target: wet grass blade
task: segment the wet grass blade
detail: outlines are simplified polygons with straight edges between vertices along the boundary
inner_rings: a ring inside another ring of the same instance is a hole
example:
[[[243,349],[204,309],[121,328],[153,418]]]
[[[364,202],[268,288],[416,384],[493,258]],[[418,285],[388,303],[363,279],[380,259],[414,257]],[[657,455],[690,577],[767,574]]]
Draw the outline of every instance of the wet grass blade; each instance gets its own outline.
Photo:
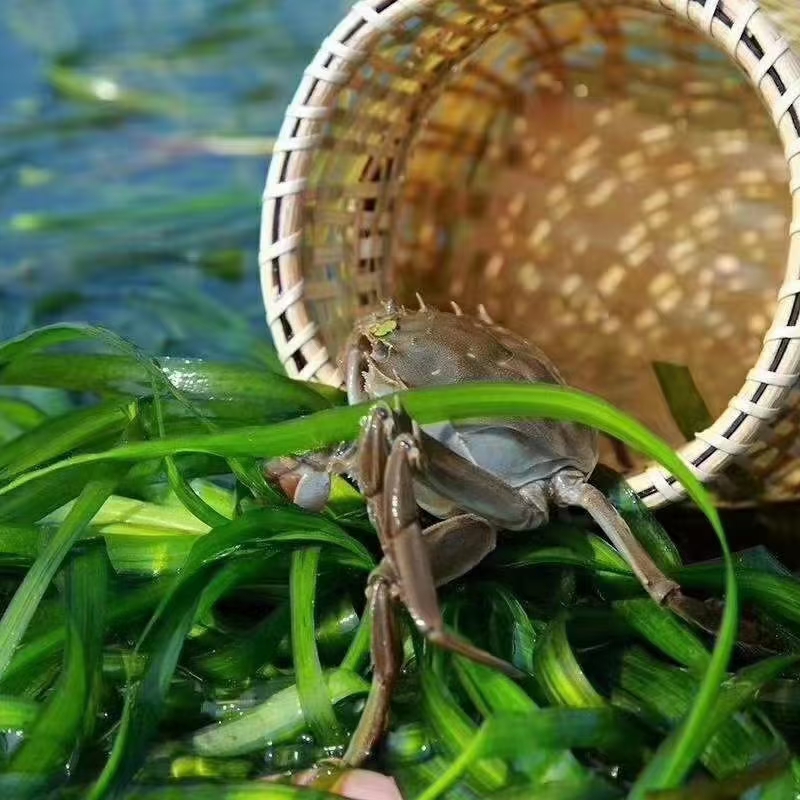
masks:
[[[120,433],[131,420],[131,409],[115,402],[67,413],[49,420],[15,439],[0,450],[0,482],[67,454],[79,447],[89,446],[108,436]]]
[[[425,716],[435,735],[440,750],[457,762],[473,740],[478,730],[473,722],[454,700],[443,681],[433,669],[423,669],[420,676]],[[499,759],[470,760],[458,774],[459,777],[466,773],[472,782],[483,792],[495,790],[504,785],[508,775],[506,765]]]
[[[281,603],[269,613],[268,617],[238,641],[225,648],[214,648],[213,652],[203,656],[195,662],[195,668],[204,674],[213,676],[220,680],[240,682],[244,683],[254,675],[274,657],[282,641],[288,637],[290,625],[290,611],[288,603]]]
[[[471,701],[485,718],[508,714],[533,715],[537,710],[537,706],[521,687],[504,675],[465,659],[453,659],[460,681]],[[525,772],[532,786],[548,782],[554,778],[579,781],[586,778],[586,772],[568,749],[562,749],[548,740],[541,740],[535,747],[513,754],[516,770]]]
[[[90,800],[118,796],[141,765],[157,723],[163,714],[168,690],[187,636],[195,620],[201,618],[224,596],[238,587],[243,580],[252,580],[255,569],[260,571],[273,552],[263,548],[256,556],[246,550],[234,554],[227,550],[228,560],[223,563],[216,559],[198,559],[193,569],[187,570],[175,579],[171,590],[149,622],[137,647],[137,653],[146,657],[147,665],[141,680],[128,692],[120,724],[109,759],[100,777],[88,796]],[[241,525],[236,528],[237,522],[230,522],[226,527],[238,530],[239,534],[250,529]]]
[[[770,756],[783,747],[779,739],[752,718],[738,714],[754,697],[763,686],[782,672],[789,662],[783,659],[756,665],[753,671],[745,670],[724,684],[718,702],[708,722],[709,738],[704,744],[702,761],[714,776],[721,777],[749,766],[760,758]],[[651,714],[651,721],[661,726],[668,725],[681,717],[692,701],[698,682],[688,674],[664,665],[642,651],[635,649],[624,654],[620,683],[623,689],[631,693]]]
[[[179,387],[172,383],[163,369],[155,359],[151,358],[135,345],[111,331],[100,327],[82,324],[56,324],[31,331],[0,345],[0,375],[4,372],[9,365],[36,354],[47,348],[73,344],[101,346],[122,354],[136,364],[141,374],[149,383],[151,395],[171,397],[191,416],[196,416],[200,421],[205,418]]]
[[[104,626],[104,610],[106,591],[104,572],[106,563],[104,554],[95,548],[74,558],[68,567],[66,587],[67,601],[66,644],[63,670],[54,690],[21,747],[14,755],[8,772],[38,776],[43,787],[54,775],[68,774],[69,761],[80,739],[91,732],[97,709],[97,681],[100,675],[100,659]],[[31,791],[27,796],[39,796],[34,790],[35,784],[27,783]]]
[[[14,526],[0,523],[0,563],[5,567],[28,567],[35,559],[39,552],[42,538],[42,534],[39,528],[31,525],[27,526],[18,525]]]
[[[645,547],[658,566],[668,574],[682,566],[682,561],[676,546],[653,514],[638,497],[626,481],[616,474],[613,480],[604,481],[600,488],[606,489],[606,494],[629,526],[636,537]],[[598,469],[592,477],[594,483]]]
[[[229,520],[210,505],[190,486],[181,473],[176,460],[173,456],[166,456],[164,460],[168,479],[171,490],[183,506],[200,521],[210,528],[225,524]],[[165,435],[165,428],[161,398],[156,394],[154,398],[154,411],[158,434],[162,439]]]
[[[56,621],[19,648],[15,654],[2,682],[3,687],[23,687],[29,684],[45,665],[64,645],[67,633],[65,625],[60,621]],[[135,619],[149,612],[156,606],[166,590],[165,584],[154,582],[139,588],[130,589],[121,596],[115,596],[109,604],[107,619],[109,625],[117,625],[128,619]]]
[[[500,567],[524,567],[549,565],[578,567],[594,573],[605,573],[627,576],[632,574],[631,568],[620,554],[605,540],[596,535],[574,528],[555,523],[551,525],[538,536],[522,543],[509,544],[491,556],[492,563]]]
[[[684,438],[688,441],[693,439],[696,433],[704,430],[711,426],[714,420],[688,368],[667,362],[654,362],[652,367],[672,417]]]
[[[34,523],[38,522],[54,511],[75,500],[98,473],[97,466],[90,464],[64,474],[56,472],[40,481],[26,484],[5,494],[0,502],[0,523],[11,522],[17,524]]]
[[[627,728],[625,717],[614,709],[568,709],[550,708],[521,713],[498,714],[487,719],[473,738],[443,775],[418,796],[416,800],[436,800],[443,795],[477,763],[484,759],[497,758],[509,759],[522,758],[535,749],[583,749],[622,748],[629,744],[635,729]]]
[[[370,657],[371,647],[371,631],[372,621],[369,614],[364,614],[361,618],[355,634],[340,665],[341,669],[346,669],[358,672],[366,667]]]
[[[10,763],[7,774],[11,776],[25,776],[20,791],[14,793],[15,798],[39,798],[56,775],[66,776],[68,769],[68,761],[80,735],[84,717],[84,706],[88,697],[89,683],[83,647],[76,625],[69,619],[66,651],[63,671],[53,693],[33,725],[25,741]]]
[[[788,756],[776,755],[743,772],[728,776],[722,780],[714,782],[702,779],[693,781],[684,789],[652,792],[648,800],[731,800],[744,797],[760,800],[788,800],[796,796]],[[763,791],[755,795],[752,790],[758,787],[763,787]]]
[[[0,731],[21,731],[24,735],[40,714],[40,704],[35,701],[14,696],[0,695]]]
[[[165,457],[165,464],[167,476],[172,491],[186,509],[199,521],[210,528],[224,524],[230,520],[221,514],[201,497],[191,486],[182,474],[175,459],[171,457]]]
[[[499,619],[504,617],[510,622],[510,641],[511,647],[510,662],[526,673],[531,674],[533,670],[533,656],[543,625],[535,625],[517,597],[503,586],[495,584],[493,588],[493,612]],[[499,636],[493,636],[493,652],[503,652],[503,642],[497,640]],[[499,632],[500,626],[492,626],[492,633]]]
[[[191,743],[194,751],[201,755],[217,757],[230,757],[245,754],[264,749],[268,743],[278,744],[296,739],[304,730],[308,729],[307,718],[301,705],[299,688],[296,684],[274,694],[264,703],[227,720],[198,731],[192,736]],[[325,696],[334,704],[348,698],[366,694],[370,685],[357,674],[348,670],[338,669],[323,674]]]
[[[34,428],[43,423],[47,417],[46,413],[30,402],[17,398],[0,396],[0,443],[6,444],[21,434]]]
[[[623,794],[615,788],[601,781],[598,777],[590,776],[586,780],[578,782],[556,780],[532,789],[528,786],[513,786],[488,795],[491,800],[621,800]]]
[[[746,567],[736,567],[735,573],[742,597],[788,625],[796,631],[800,625],[800,578],[767,572],[760,569],[753,569]],[[688,567],[678,573],[677,579],[689,589],[696,588],[719,591],[724,581],[724,568],[720,565],[697,564]]]
[[[614,602],[614,611],[624,619],[628,625],[659,650],[676,661],[701,674],[707,669],[710,661],[710,654],[698,637],[684,622],[668,611],[658,606],[649,598],[636,599]]]
[[[190,629],[203,593],[210,590],[206,573],[197,573],[193,580],[185,581],[172,596],[170,607],[172,613],[151,629],[151,633],[137,650],[147,656],[147,668],[141,680],[129,690],[109,759],[96,782],[86,794],[87,800],[96,800],[117,796],[140,766],[155,726],[163,713],[166,695],[187,635]]]
[[[105,554],[95,547],[73,558],[66,569],[67,633],[63,671],[55,688],[19,750],[15,753],[8,770],[12,774],[21,774],[38,777],[43,787],[55,776],[68,774],[72,755],[80,739],[91,732],[97,710],[97,693],[104,622],[104,608],[106,593]],[[32,792],[35,783],[26,783]],[[38,791],[27,795],[38,796]]]
[[[265,416],[280,413],[293,416],[309,413],[343,403],[343,394],[339,390],[320,384],[309,384],[289,379],[281,374],[268,372],[261,365],[252,367],[245,365],[218,363],[195,359],[161,358],[159,364],[168,380],[183,391],[190,400],[216,401],[218,408],[229,407],[232,415],[241,414],[240,409],[257,409]],[[52,387],[72,391],[138,397],[148,394],[152,388],[147,371],[135,357],[120,355],[70,353],[69,357],[34,354],[15,359],[0,370],[0,385]]]
[[[159,623],[162,617],[173,613],[170,609],[175,597],[181,594],[183,584],[203,579],[209,569],[222,560],[237,555],[260,555],[264,561],[276,552],[276,545],[287,545],[297,542],[312,542],[334,546],[354,555],[354,564],[366,570],[372,569],[373,560],[364,546],[348,535],[336,524],[322,517],[309,514],[294,506],[282,508],[265,508],[247,512],[240,517],[217,528],[196,540],[183,567],[150,623],[150,627]]]
[[[715,727],[719,727],[751,703],[765,686],[776,679],[782,674],[796,666],[800,660],[800,654],[787,656],[779,656],[767,659],[751,666],[745,667],[735,674],[724,684],[719,701],[715,709],[713,721]]]
[[[534,674],[539,684],[553,703],[573,708],[601,708],[607,705],[606,701],[593,687],[581,668],[571,648],[568,640],[565,620],[563,616],[553,621],[542,638],[535,652],[534,665]]]
[[[16,650],[41,600],[67,554],[114,489],[127,468],[116,467],[104,470],[104,476],[88,483],[65,519],[28,572],[0,620],[0,682],[6,673]]]
[[[348,534],[336,523],[324,517],[307,513],[295,505],[275,508],[261,508],[246,512],[236,519],[216,528],[196,541],[185,569],[187,573],[228,556],[235,550],[246,548],[253,550],[259,548],[268,549],[270,545],[281,544],[286,545],[305,541],[343,549],[354,556],[354,560],[362,570],[368,571],[374,567],[374,559],[363,544]]]
[[[292,652],[299,699],[305,720],[318,743],[326,745],[340,744],[345,737],[334,711],[332,701],[325,682],[317,648],[315,633],[316,584],[320,552],[319,548],[302,548],[292,554],[290,585],[291,597],[291,630]]]
[[[109,577],[109,565],[105,550],[100,543],[91,543],[72,555],[66,574],[67,617],[72,621],[83,648],[88,687],[87,700],[83,708],[82,737],[90,737],[93,733],[95,724],[101,713],[102,673],[102,660],[108,608]]]

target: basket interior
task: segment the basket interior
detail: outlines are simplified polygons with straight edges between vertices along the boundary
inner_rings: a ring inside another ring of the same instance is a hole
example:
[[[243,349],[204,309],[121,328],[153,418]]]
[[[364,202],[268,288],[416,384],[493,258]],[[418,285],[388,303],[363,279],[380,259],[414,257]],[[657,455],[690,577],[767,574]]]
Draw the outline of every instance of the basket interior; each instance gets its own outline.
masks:
[[[785,261],[791,207],[786,164],[775,131],[756,94],[725,55],[677,20],[631,5],[591,2],[515,4],[476,1],[439,4],[388,33],[339,96],[336,112],[325,125],[325,145],[315,157],[303,212],[303,271],[310,310],[334,356],[360,310],[391,294],[410,304],[417,290],[434,306],[456,301],[469,311],[482,302],[495,319],[533,340],[553,358],[573,385],[595,392],[629,412],[677,446],[684,441],[667,410],[652,369],[654,360],[688,365],[713,415],[721,413],[756,359],[770,322]]]

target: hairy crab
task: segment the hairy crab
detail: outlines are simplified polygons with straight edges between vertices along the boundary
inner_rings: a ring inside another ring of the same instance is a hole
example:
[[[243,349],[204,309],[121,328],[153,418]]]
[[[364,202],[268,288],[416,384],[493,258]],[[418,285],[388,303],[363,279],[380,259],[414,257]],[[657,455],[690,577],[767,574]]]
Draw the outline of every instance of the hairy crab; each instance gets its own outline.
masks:
[[[576,506],[585,509],[600,526],[654,600],[688,617],[697,602],[683,596],[677,583],[665,576],[601,492],[586,481],[598,461],[598,434],[578,424],[548,420],[475,420],[419,426],[403,412],[378,401],[370,412],[358,442],[325,461],[272,465],[273,476],[285,479],[290,471],[293,500],[306,508],[320,508],[327,499],[332,471],[353,476],[366,500],[385,557],[368,580],[367,597],[372,619],[373,686],[364,713],[343,760],[349,767],[360,764],[383,733],[388,718],[389,702],[400,668],[401,646],[393,605],[397,600],[405,606],[416,626],[430,642],[518,677],[516,668],[450,633],[443,622],[435,588],[466,573],[494,549],[498,530],[532,530],[547,522],[551,506]],[[412,312],[392,302],[357,322],[343,356],[348,399],[351,404],[380,398],[405,389],[468,382],[565,382],[546,355],[522,338],[493,322],[482,307],[478,317],[427,308],[420,298],[420,309]],[[418,517],[420,507],[441,521],[423,530]]]

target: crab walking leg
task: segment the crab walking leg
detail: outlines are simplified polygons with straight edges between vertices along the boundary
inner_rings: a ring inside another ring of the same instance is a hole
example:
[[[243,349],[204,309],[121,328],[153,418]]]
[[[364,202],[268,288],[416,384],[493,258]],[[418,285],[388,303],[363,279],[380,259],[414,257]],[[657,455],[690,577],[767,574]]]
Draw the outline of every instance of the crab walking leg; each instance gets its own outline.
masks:
[[[343,765],[356,768],[365,760],[383,735],[388,723],[391,701],[401,666],[402,652],[392,594],[396,581],[391,572],[388,561],[384,560],[371,574],[367,590],[367,612],[372,620],[371,643],[374,675],[366,704],[343,759]],[[431,563],[436,585],[442,585],[461,576],[470,570],[495,548],[497,534],[486,522],[470,515],[462,515],[431,526],[423,531],[423,538]]]
[[[469,514],[465,514],[450,518],[426,528],[423,532],[423,539],[436,586],[442,586],[468,573],[495,549],[497,537],[495,529],[483,519]]]
[[[584,481],[583,476],[572,473],[561,473],[552,482],[554,498],[559,504],[583,507],[603,530],[614,546],[626,560],[645,589],[656,602],[666,607],[691,624],[698,626],[709,633],[716,634],[721,625],[724,606],[705,603],[683,594],[680,585],[666,576],[635,537],[628,526],[601,492]],[[739,644],[763,654],[774,653],[776,642],[773,633],[763,628],[757,621],[740,620]]]
[[[664,574],[641,544],[635,537],[626,523],[602,493],[596,488],[585,482],[584,475],[565,471],[553,477],[551,484],[555,501],[560,505],[570,505],[584,508],[601,528],[618,551],[630,565],[634,573],[645,589],[658,604],[669,603],[671,596],[680,594],[680,586]]]
[[[439,605],[435,585],[435,579],[419,522],[413,484],[413,469],[419,466],[420,456],[415,440],[407,434],[402,434],[394,440],[386,468],[384,489],[385,515],[383,522],[386,558],[392,563],[397,579],[396,589],[417,627],[431,642],[485,665],[499,670],[513,677],[523,677],[521,673],[511,665],[455,636],[446,630]]]
[[[391,699],[395,688],[401,665],[402,651],[392,598],[392,582],[388,579],[386,562],[384,562],[371,574],[367,590],[368,610],[372,620],[371,643],[373,666],[372,683],[364,709],[343,757],[344,766],[357,767],[367,758],[384,733],[388,723]]]
[[[371,647],[373,666],[372,684],[364,710],[343,758],[344,765],[355,767],[362,763],[385,732],[390,710],[390,703],[401,665],[402,653],[394,606],[394,599],[397,594],[405,599],[402,576],[395,573],[395,543],[392,510],[397,494],[386,489],[395,479],[396,469],[391,468],[392,453],[401,449],[396,443],[390,452],[389,441],[395,429],[395,417],[386,406],[377,406],[371,413],[364,427],[358,452],[359,483],[386,557],[370,576],[367,592],[367,610],[372,620]],[[416,542],[422,542],[423,556],[419,566],[430,576],[431,592],[441,628],[443,629],[433,582],[443,583],[464,573],[495,548],[495,535],[492,527],[475,517],[466,515],[443,521],[421,533],[416,516],[416,504],[411,487],[411,474],[409,470],[401,476],[411,494],[403,500],[411,503],[409,513],[417,525]],[[502,669],[512,671],[510,665],[456,640],[461,652],[466,648],[466,655]],[[410,605],[408,610],[417,619]]]
[[[390,451],[389,438],[394,432],[394,420],[388,408],[381,404],[372,409],[363,428],[357,451],[357,471],[359,488],[366,501],[369,518],[376,530],[382,549],[386,554],[386,544],[384,530],[385,503],[384,488],[384,474]]]
[[[682,618],[712,634],[717,632],[721,623],[721,611],[683,594],[678,583],[667,577],[635,537],[626,523],[601,492],[586,482],[581,474],[565,472],[556,476],[552,482],[554,498],[559,504],[583,507],[603,530],[616,549],[625,559],[644,588],[659,605],[665,605]],[[757,646],[764,642],[759,630],[748,630],[743,633],[744,640]]]
[[[401,665],[402,652],[395,614],[394,599],[396,581],[391,560],[385,557],[369,577],[367,589],[367,606],[365,611],[371,618],[371,651],[373,671],[372,682],[364,709],[342,760],[345,766],[358,767],[369,755],[384,733],[388,722],[391,700]],[[365,498],[370,519],[375,528],[383,550],[387,553],[387,545],[384,533],[385,502],[384,491],[384,474],[390,451],[389,439],[394,429],[394,420],[387,406],[379,405],[372,409],[363,428],[356,453],[359,487]]]

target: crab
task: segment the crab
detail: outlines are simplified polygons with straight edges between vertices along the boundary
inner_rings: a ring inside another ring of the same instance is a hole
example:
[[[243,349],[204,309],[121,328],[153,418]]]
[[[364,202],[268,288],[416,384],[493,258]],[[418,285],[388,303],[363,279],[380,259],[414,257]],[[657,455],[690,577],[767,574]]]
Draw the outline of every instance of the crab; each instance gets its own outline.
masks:
[[[380,399],[403,390],[468,382],[566,383],[555,366],[543,352],[516,334],[496,324],[481,306],[477,316],[466,315],[453,303],[453,313],[430,308],[419,298],[419,310],[408,310],[392,301],[358,321],[346,345],[342,361],[349,404],[375,401],[356,445],[345,446],[331,457],[296,461],[271,469],[298,504],[310,510],[325,506],[334,473],[347,474],[356,480],[379,538],[384,557],[367,581],[367,606],[373,621],[372,634],[373,682],[366,707],[342,761],[351,768],[362,763],[382,736],[388,721],[390,700],[401,666],[401,641],[393,606],[401,602],[426,641],[518,678],[521,674],[515,667],[453,634],[445,626],[437,597],[437,588],[467,573],[495,548],[498,531],[528,531],[546,524],[552,507],[580,506],[597,522],[654,601],[685,616],[703,615],[703,604],[684,596],[678,584],[662,572],[605,496],[587,480],[598,462],[598,434],[577,423],[547,420],[473,420],[420,426],[401,409]],[[439,521],[423,530],[419,517],[420,507]]]

